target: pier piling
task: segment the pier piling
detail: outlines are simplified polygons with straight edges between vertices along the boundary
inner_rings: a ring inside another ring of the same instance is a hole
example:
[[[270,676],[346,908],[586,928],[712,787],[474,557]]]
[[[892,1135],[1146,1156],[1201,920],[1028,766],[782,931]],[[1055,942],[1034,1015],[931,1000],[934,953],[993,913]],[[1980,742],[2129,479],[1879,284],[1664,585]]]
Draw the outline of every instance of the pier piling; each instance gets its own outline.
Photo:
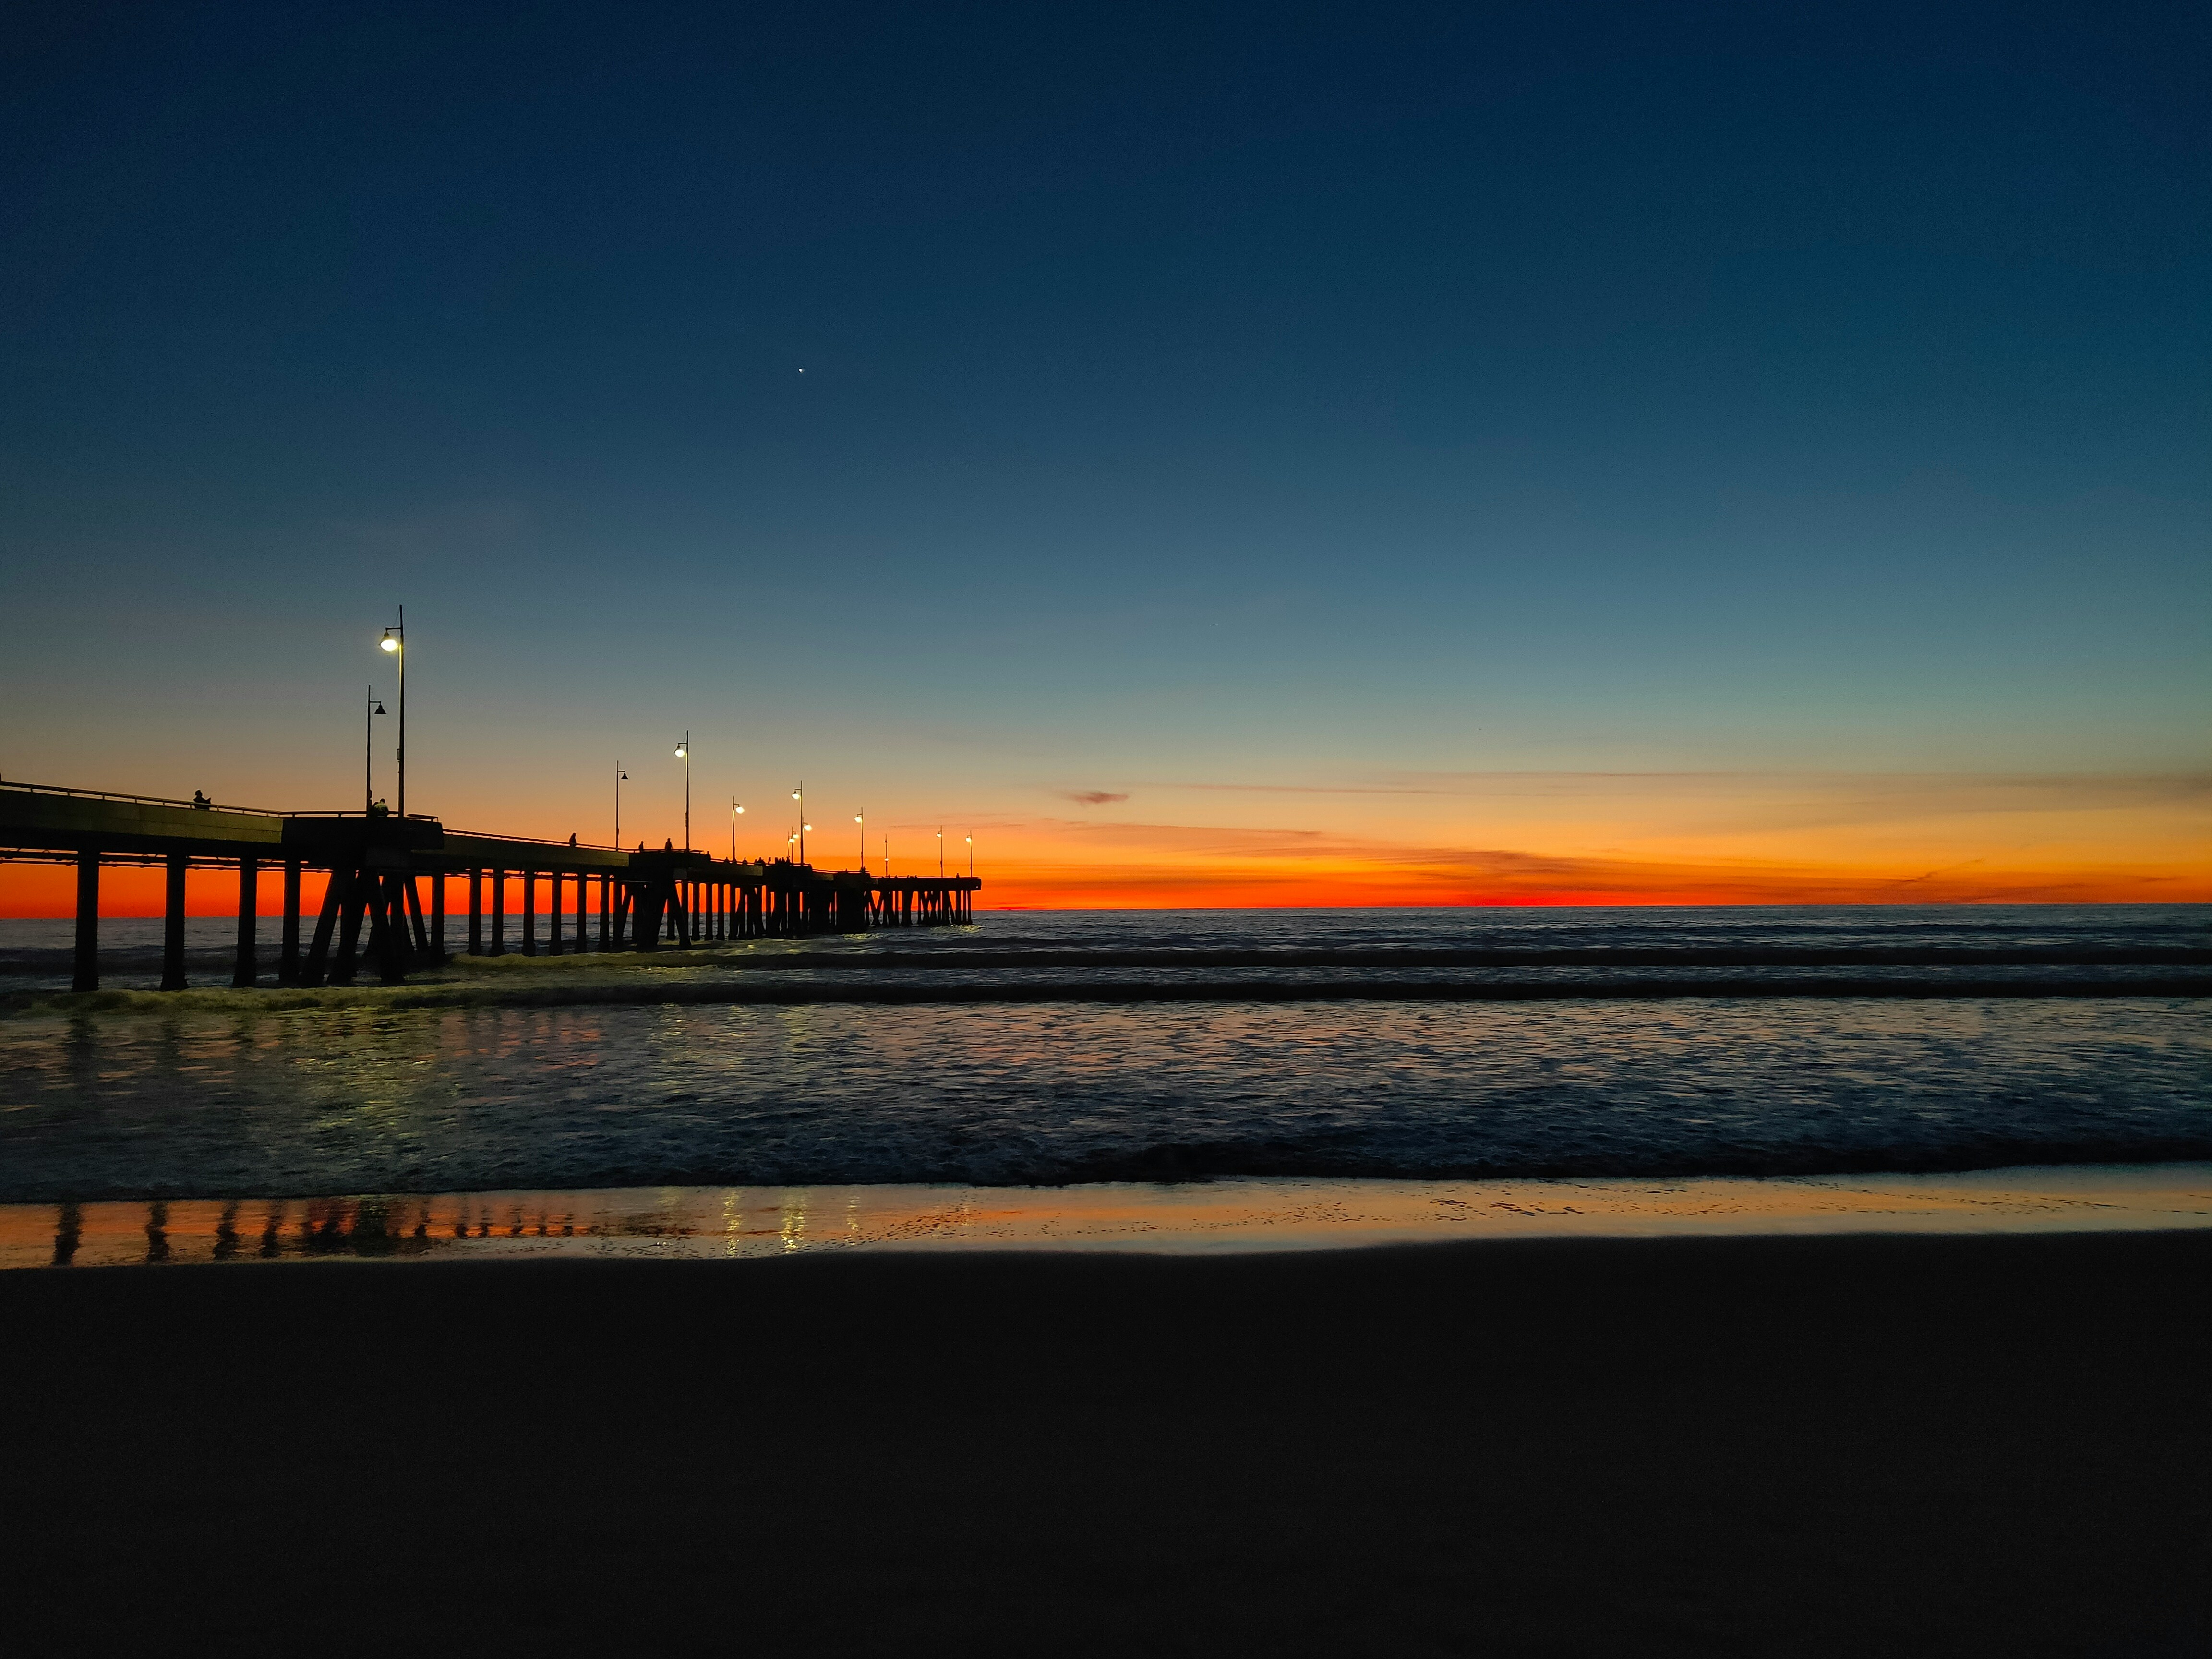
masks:
[[[252,858],[240,860],[236,936],[233,986],[240,988],[252,987],[258,981],[257,939],[258,862]]]
[[[189,854],[174,851],[166,856],[162,973],[160,988],[166,992],[186,988],[185,965],[185,927]]]
[[[300,982],[300,934],[302,861],[296,857],[284,860],[283,869],[280,950],[277,978],[280,986],[295,986]]]
[[[98,950],[98,926],[100,875],[99,852],[89,848],[80,851],[76,860],[76,898],[72,990],[82,992],[97,990],[99,983]]]

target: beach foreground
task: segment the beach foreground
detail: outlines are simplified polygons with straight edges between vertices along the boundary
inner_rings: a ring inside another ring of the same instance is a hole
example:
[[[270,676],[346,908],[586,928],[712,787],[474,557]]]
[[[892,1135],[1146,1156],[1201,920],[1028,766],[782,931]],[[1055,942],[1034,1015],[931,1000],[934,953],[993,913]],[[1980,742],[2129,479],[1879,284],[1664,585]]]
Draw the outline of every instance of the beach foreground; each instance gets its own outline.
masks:
[[[2212,1426],[2203,1407],[2212,1232],[2098,1236],[1567,1239],[1222,1257],[880,1254],[734,1263],[554,1261],[35,1272],[0,1275],[11,1440],[11,1640],[173,1639],[191,1631],[280,1632],[331,1645],[562,1640],[866,1652],[954,1642],[986,1652],[2195,1653],[2212,1639]]]

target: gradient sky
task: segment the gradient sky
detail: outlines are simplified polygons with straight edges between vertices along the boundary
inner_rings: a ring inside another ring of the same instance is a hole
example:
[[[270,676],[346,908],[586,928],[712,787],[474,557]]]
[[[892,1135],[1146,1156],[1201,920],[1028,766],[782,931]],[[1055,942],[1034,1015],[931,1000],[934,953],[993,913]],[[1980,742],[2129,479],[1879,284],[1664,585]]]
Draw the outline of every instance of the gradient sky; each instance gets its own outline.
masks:
[[[391,689],[374,641],[402,602],[410,623],[410,805],[463,828],[608,838],[612,764],[626,762],[625,839],[681,834],[680,734],[695,735],[695,839],[725,847],[731,794],[751,806],[743,851],[781,850],[791,783],[806,778],[823,863],[851,865],[857,808],[914,869],[936,823],[976,832],[998,901],[1079,903],[1828,897],[2212,897],[2212,438],[2206,13],[2201,6],[2005,6],[99,7],[10,7],[0,111],[0,775],[290,808],[358,803],[363,685]]]

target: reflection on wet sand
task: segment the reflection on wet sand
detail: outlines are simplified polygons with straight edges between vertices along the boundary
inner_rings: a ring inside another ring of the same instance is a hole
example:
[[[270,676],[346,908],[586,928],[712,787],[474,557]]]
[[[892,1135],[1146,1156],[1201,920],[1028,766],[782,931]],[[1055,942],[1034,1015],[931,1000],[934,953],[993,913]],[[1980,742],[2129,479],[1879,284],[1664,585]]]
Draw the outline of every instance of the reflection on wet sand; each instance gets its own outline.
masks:
[[[1045,1188],[874,1185],[792,1188],[698,1187],[535,1193],[0,1206],[0,1268],[341,1258],[412,1259],[580,1255],[656,1259],[763,1257],[830,1249],[1133,1250],[1176,1255],[1327,1249],[1364,1244],[1540,1237],[1881,1231],[2004,1232],[2132,1231],[2212,1227],[2212,1164],[2042,1167],[1938,1176],[1486,1182],[1243,1180],[1175,1185],[1111,1183]],[[240,1237],[258,1230],[254,1256],[240,1255]]]

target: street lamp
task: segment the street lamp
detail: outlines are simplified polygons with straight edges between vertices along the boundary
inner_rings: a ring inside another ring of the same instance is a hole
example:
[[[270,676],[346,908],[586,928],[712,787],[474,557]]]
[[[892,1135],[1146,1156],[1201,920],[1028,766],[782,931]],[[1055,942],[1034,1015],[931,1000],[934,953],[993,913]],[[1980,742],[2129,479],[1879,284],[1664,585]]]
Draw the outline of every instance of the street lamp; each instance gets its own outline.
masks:
[[[939,854],[940,879],[945,875],[944,860],[944,833],[941,826],[937,833],[938,848]]]
[[[971,832],[965,838],[969,847],[970,867],[969,876],[972,880],[975,872],[974,861],[974,852],[973,848],[974,838]]]
[[[798,838],[798,861],[803,865],[805,861],[805,850],[804,832],[808,828],[804,822],[805,814],[804,801],[804,784],[802,780],[792,793],[792,799],[799,803],[799,814],[801,820],[800,832]]]
[[[855,815],[854,821],[860,827],[860,871],[864,876],[866,872],[865,843],[866,840],[865,825],[865,810]]]
[[[373,718],[386,714],[384,707],[374,696],[373,684],[368,688],[364,721],[364,812],[373,810],[374,801],[373,782]]]
[[[684,823],[686,832],[686,852],[690,850],[690,738],[687,731],[686,736],[674,751],[676,757],[684,761]]]
[[[380,642],[381,651],[397,657],[398,666],[398,814],[403,820],[406,815],[405,755],[406,734],[404,692],[404,605],[398,608],[398,622],[395,626],[386,629]]]
[[[615,818],[614,845],[619,849],[622,843],[620,821],[620,783],[627,779],[627,775],[618,762],[615,769]]]
[[[731,860],[733,865],[738,860],[737,836],[737,818],[744,814],[744,809],[733,796],[732,803],[732,849]]]

